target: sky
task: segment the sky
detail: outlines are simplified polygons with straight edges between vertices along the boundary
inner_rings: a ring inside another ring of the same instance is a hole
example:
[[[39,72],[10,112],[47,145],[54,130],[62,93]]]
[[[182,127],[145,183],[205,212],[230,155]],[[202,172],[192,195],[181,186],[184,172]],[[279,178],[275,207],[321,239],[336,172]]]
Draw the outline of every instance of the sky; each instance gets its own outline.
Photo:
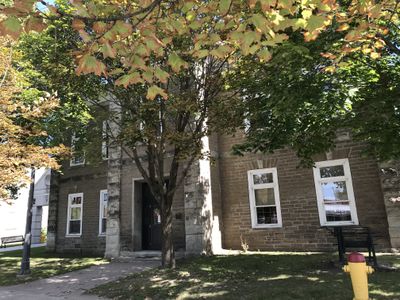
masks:
[[[43,4],[39,3],[37,5],[38,9],[42,11],[45,10],[45,6]],[[54,1],[56,0],[43,0],[46,2],[50,4],[54,4]]]

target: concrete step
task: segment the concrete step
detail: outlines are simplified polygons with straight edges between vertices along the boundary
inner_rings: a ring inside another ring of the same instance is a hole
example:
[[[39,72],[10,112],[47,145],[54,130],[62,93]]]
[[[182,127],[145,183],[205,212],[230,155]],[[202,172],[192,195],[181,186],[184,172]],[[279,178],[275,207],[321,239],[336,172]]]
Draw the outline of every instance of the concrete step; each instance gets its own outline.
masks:
[[[161,251],[156,251],[146,250],[144,251],[121,251],[120,253],[120,257],[119,257],[113,260],[115,261],[120,262],[130,262],[140,260],[150,260],[161,261]],[[184,251],[178,251],[174,254],[177,259],[182,258],[186,255]]]

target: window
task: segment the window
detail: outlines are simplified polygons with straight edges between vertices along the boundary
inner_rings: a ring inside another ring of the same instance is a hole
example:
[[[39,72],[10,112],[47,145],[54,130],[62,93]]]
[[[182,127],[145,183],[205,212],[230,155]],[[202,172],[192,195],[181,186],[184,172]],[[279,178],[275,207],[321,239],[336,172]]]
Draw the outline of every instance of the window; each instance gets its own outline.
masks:
[[[109,157],[109,134],[108,125],[107,121],[103,121],[102,126],[102,156],[103,160],[107,160]]]
[[[77,193],[75,194],[69,194],[68,197],[68,201],[67,224],[67,236],[80,236],[82,231],[82,219],[83,197],[83,193]]]
[[[249,193],[251,214],[252,226],[254,228],[282,227],[282,220],[281,216],[277,170],[276,168],[270,168],[268,169],[248,170]]]
[[[73,155],[70,161],[70,166],[74,166],[83,165],[85,162],[85,158],[83,154],[81,155],[77,155],[74,153],[76,150],[76,145],[79,140],[79,139],[74,133],[71,138],[71,147],[72,155]]]
[[[320,218],[320,222],[322,226],[331,225],[349,225],[358,224],[358,220],[356,210],[355,201],[349,164],[348,159],[343,159],[339,160],[336,160],[317,162],[314,171],[314,178]]]
[[[100,193],[100,203],[99,222],[99,233],[100,235],[104,235],[106,232],[106,224],[107,216],[108,196],[108,191],[106,190],[101,190]]]

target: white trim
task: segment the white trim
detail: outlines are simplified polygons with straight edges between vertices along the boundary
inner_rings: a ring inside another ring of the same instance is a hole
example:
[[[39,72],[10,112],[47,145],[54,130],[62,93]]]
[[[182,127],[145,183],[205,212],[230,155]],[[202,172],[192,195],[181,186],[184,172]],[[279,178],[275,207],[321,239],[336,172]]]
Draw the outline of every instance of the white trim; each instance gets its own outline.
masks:
[[[84,199],[83,197],[83,193],[75,193],[71,194],[68,194],[67,216],[66,233],[66,237],[80,237],[82,234],[83,213],[83,203]],[[80,217],[79,222],[80,220],[80,233],[69,234],[69,230],[71,218],[70,214],[71,212],[71,208],[76,208],[74,207],[78,208],[78,206],[81,210]],[[81,196],[81,204],[77,205],[72,205],[71,202],[72,198],[77,197]]]
[[[102,232],[102,219],[104,218],[103,213],[104,212],[103,208],[104,194],[107,194],[107,209],[108,207],[108,190],[106,189],[102,189],[104,190],[100,190],[99,203],[99,236],[105,236],[106,234],[106,232]]]
[[[74,158],[74,154],[75,144],[79,139],[78,137],[77,139],[74,132],[73,135],[71,137],[71,148],[72,156],[70,160],[70,167],[78,166],[86,164],[85,163],[85,154],[83,154],[83,158],[82,162],[76,163],[75,164]]]
[[[321,226],[332,226],[353,225],[357,225],[359,224],[352,181],[352,178],[350,168],[349,161],[346,157],[346,159],[329,160],[325,161],[316,162],[313,169],[315,188],[320,221]],[[345,181],[346,186],[351,217],[351,221],[327,221],[326,218],[325,208],[323,200],[323,193],[321,187],[321,183],[333,182],[336,181]],[[343,176],[329,177],[325,178],[321,178],[320,173],[320,167],[326,167],[337,166],[339,165],[343,166],[344,174]]]
[[[280,197],[277,170],[276,168],[267,168],[265,169],[260,169],[250,170],[247,172],[248,176],[248,182],[249,196],[250,208],[251,216],[252,228],[282,228],[282,220],[280,202]],[[277,219],[277,224],[257,224],[257,214],[255,200],[255,189],[263,189],[267,188],[273,188],[274,190],[275,205],[268,205],[276,207]],[[260,184],[254,185],[253,180],[253,175],[258,174],[263,173],[271,173],[273,177],[273,183]]]

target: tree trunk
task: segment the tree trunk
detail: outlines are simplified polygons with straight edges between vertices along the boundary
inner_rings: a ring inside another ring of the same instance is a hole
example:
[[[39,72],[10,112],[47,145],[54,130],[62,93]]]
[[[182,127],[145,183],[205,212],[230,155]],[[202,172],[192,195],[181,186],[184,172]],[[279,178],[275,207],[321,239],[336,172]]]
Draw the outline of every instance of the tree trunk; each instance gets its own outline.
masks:
[[[28,203],[26,219],[25,237],[24,241],[23,250],[23,254],[21,262],[21,267],[19,275],[30,275],[30,262],[31,242],[31,238],[32,216],[32,211],[34,199],[35,177],[35,170],[33,167],[31,170],[31,182],[30,186]]]
[[[176,264],[175,263],[175,255],[173,243],[172,232],[172,203],[171,199],[167,199],[167,197],[163,197],[161,200],[161,214],[162,237],[162,268],[175,268]]]

